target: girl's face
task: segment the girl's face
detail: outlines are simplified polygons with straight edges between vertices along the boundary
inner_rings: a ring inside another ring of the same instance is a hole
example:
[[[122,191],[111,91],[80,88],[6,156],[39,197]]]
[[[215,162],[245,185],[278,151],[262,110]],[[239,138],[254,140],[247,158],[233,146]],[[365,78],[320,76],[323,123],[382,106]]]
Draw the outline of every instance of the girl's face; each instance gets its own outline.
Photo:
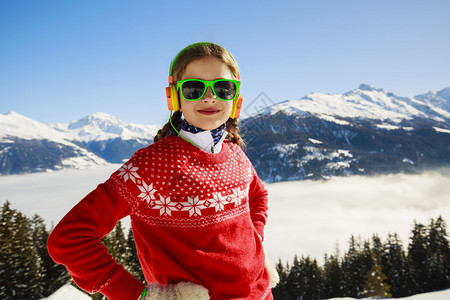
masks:
[[[180,103],[181,107],[180,108],[187,122],[195,126],[205,130],[212,130],[218,128],[227,121],[231,114],[233,101],[223,101],[216,98],[210,87],[209,86],[204,96],[200,99],[196,101],[187,101],[179,94]],[[215,80],[218,79],[234,79],[230,71],[226,65],[216,58],[211,56],[196,60],[188,64],[180,80],[189,79]]]

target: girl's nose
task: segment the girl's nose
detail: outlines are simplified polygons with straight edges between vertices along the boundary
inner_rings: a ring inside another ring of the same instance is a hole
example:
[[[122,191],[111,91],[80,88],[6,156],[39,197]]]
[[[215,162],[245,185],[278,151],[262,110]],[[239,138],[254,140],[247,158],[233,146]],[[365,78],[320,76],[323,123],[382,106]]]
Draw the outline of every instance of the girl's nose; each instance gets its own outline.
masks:
[[[216,100],[215,94],[213,92],[211,88],[212,87],[207,87],[207,89],[204,96],[203,96],[202,100],[205,101],[210,101],[215,102]]]

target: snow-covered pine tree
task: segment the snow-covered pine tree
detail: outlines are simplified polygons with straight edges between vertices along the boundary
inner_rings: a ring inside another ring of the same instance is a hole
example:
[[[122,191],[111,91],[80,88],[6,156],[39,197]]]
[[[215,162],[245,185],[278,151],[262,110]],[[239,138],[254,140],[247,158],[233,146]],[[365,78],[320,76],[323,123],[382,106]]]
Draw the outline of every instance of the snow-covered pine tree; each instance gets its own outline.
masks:
[[[141,265],[140,264],[137,254],[136,246],[135,243],[132,228],[130,227],[127,237],[127,242],[130,253],[126,262],[126,268],[134,277],[143,282],[145,281]]]
[[[123,229],[121,221],[119,220],[116,225],[114,230],[110,234],[110,240],[111,244],[108,248],[110,253],[116,260],[120,264],[126,266],[126,262],[129,261],[129,257],[131,254]]]
[[[276,265],[276,269],[278,273],[280,280],[276,287],[272,290],[273,295],[274,299],[281,300],[290,300],[288,290],[288,275],[290,270],[289,265],[290,264],[283,265],[280,259]]]
[[[403,246],[402,242],[396,233],[394,234],[389,234],[384,246],[385,250],[382,256],[382,267],[383,273],[385,273],[387,277],[387,282],[391,287],[391,293],[393,297],[404,297],[412,294],[411,285],[412,282],[410,270],[407,258]]]
[[[290,270],[288,277],[288,289],[289,299],[307,299],[314,300],[319,299],[320,295],[320,287],[321,273],[318,265],[316,259],[312,260],[309,256],[300,260],[295,256],[294,260],[293,265]]]
[[[341,265],[339,258],[332,255],[328,257],[326,253],[324,260],[324,265],[322,269],[321,294],[321,298],[331,298],[340,297],[344,296],[344,287],[342,270]]]
[[[300,262],[302,277],[302,285],[304,286],[304,290],[303,299],[319,300],[320,296],[320,284],[322,279],[321,276],[321,272],[316,259],[312,259],[308,256],[305,258],[302,257],[302,259]]]
[[[412,289],[413,294],[424,292],[429,290],[429,263],[426,227],[422,224],[415,222],[411,233],[410,242],[408,249],[408,258],[411,270],[413,282]]]
[[[0,251],[1,255],[0,260],[0,298],[7,300],[12,299],[39,299],[43,297],[41,285],[42,278],[41,267],[42,262],[34,243],[30,220],[21,213],[12,209],[8,201],[3,205],[0,217]]]
[[[380,299],[380,297],[391,297],[390,290],[390,286],[385,282],[387,278],[385,274],[382,271],[381,265],[379,264],[377,259],[373,256],[373,262],[371,270],[367,273],[367,280],[362,295],[366,297],[376,297],[376,299]]]
[[[287,285],[289,297],[291,299],[296,299],[301,296],[303,292],[301,284],[301,275],[302,277],[301,271],[300,262],[297,255],[295,255],[292,267],[290,269],[288,276],[288,287]]]
[[[367,240],[364,244],[364,247],[362,247],[360,241],[357,241],[353,235],[352,235],[349,241],[349,250],[344,256],[342,264],[342,269],[344,285],[344,292],[345,296],[350,297],[356,298],[360,296],[364,288],[364,285],[367,279],[367,273],[370,269],[372,264],[371,257],[370,243]]]
[[[13,227],[13,217],[15,212],[11,209],[9,201],[6,201],[1,210],[0,215],[0,299],[13,299],[13,295],[12,290],[8,287],[9,281],[9,277],[14,273],[14,269],[12,269],[13,263],[11,259],[12,252],[13,252],[11,243],[14,236]]]
[[[439,290],[450,287],[450,250],[449,243],[447,239],[446,224],[440,215],[436,220],[432,219],[429,226],[427,239],[428,239],[429,272],[430,280],[430,290]]]

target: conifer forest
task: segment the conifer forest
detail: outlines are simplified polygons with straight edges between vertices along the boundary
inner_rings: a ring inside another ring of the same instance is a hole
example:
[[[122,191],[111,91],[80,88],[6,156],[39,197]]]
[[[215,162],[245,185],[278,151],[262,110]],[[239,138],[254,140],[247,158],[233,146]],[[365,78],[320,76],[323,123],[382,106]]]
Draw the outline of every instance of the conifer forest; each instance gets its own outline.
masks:
[[[414,223],[411,228],[408,245],[403,245],[397,234],[392,233],[383,241],[375,232],[369,240],[351,236],[345,252],[341,255],[338,248],[333,254],[326,254],[321,265],[316,258],[307,256],[295,257],[289,262],[278,261],[276,268],[280,276],[280,283],[273,290],[274,299],[327,299],[335,297],[352,297],[356,298],[369,297],[403,297],[419,293],[445,289],[450,287],[450,249],[445,220],[439,217],[430,220],[429,224]],[[46,241],[51,231],[40,216],[35,215],[31,218],[12,208],[8,200],[1,206],[0,217],[0,300],[23,299],[39,300],[50,295],[63,285],[73,283],[65,268],[54,263],[48,254],[46,247]],[[102,239],[112,256],[139,280],[144,281],[140,265],[136,253],[132,231],[125,233],[120,221],[114,230]],[[105,298],[100,294],[96,294],[91,297],[97,300]]]

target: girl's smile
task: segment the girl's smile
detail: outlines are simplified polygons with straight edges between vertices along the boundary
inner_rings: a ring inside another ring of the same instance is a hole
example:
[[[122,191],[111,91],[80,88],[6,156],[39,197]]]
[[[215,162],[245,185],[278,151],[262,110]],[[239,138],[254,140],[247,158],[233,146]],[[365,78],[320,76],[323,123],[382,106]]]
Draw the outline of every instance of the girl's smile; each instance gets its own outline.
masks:
[[[208,87],[204,96],[200,99],[196,101],[188,101],[179,95],[181,110],[187,122],[195,126],[205,130],[212,130],[218,128],[228,120],[231,114],[233,101],[224,101],[216,98],[210,87]],[[234,79],[230,71],[227,66],[215,57],[206,57],[194,61],[188,64],[180,80],[189,79],[201,79],[205,80],[228,79]]]
[[[206,109],[201,109],[197,111],[200,113],[206,115],[212,115],[216,114],[220,112],[221,111],[213,108],[204,108]]]

